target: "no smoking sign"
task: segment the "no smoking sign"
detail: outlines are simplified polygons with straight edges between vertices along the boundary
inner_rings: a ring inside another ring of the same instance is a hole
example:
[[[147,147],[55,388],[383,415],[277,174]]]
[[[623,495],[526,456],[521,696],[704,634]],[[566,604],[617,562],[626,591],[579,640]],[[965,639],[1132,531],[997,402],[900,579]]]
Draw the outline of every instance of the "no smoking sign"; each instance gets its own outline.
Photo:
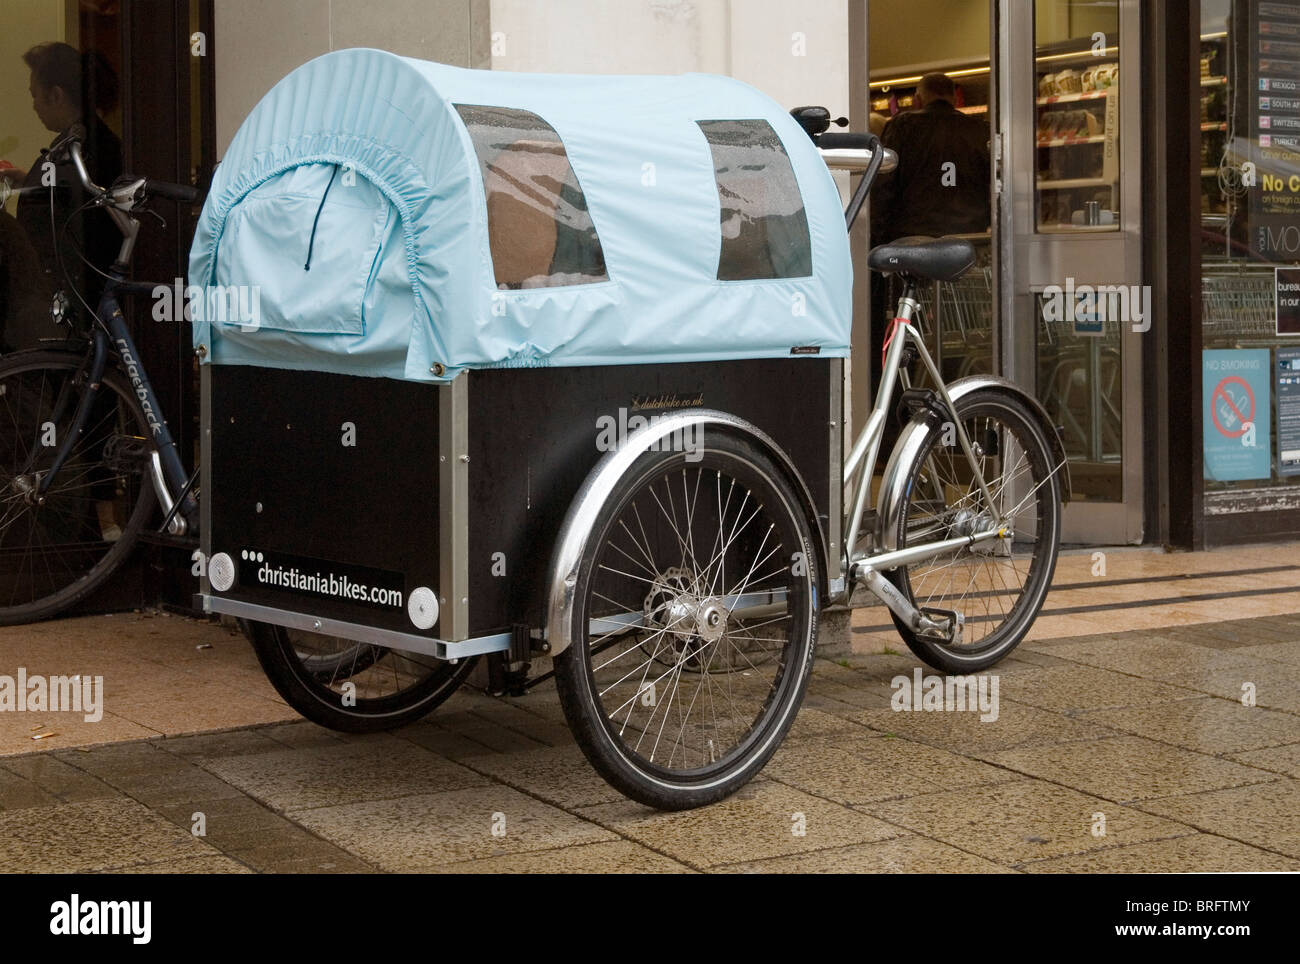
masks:
[[[1207,480],[1228,481],[1265,479],[1271,476],[1270,386],[1272,373],[1269,349],[1204,350],[1202,370],[1204,476]]]
[[[1211,401],[1212,419],[1217,430],[1225,437],[1234,439],[1242,437],[1253,423],[1255,416],[1255,397],[1249,383],[1239,376],[1229,376],[1222,379],[1215,388]]]

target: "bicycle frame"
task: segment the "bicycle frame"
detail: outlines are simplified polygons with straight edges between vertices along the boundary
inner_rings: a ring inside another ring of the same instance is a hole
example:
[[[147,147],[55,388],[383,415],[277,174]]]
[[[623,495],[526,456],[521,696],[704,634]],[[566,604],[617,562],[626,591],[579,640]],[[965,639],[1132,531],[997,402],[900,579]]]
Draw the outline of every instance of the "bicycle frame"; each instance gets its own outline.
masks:
[[[857,562],[870,558],[874,565],[888,567],[923,560],[960,546],[997,538],[1004,530],[1000,518],[994,528],[968,537],[927,544],[872,557],[856,554],[857,542],[891,399],[898,384],[907,389],[911,384],[902,358],[908,345],[912,345],[920,357],[955,428],[955,433],[984,499],[992,506],[993,501],[965,429],[957,415],[955,407],[937,368],[912,320],[919,307],[910,282],[900,300],[895,320],[895,332],[887,353],[874,405],[866,424],[859,433],[844,468],[844,482],[853,494],[845,503],[846,512],[843,529],[850,568]]]
[[[96,312],[96,322],[92,327],[86,390],[79,402],[71,427],[56,450],[50,469],[41,478],[36,488],[37,498],[43,497],[84,430],[87,419],[99,393],[110,352],[116,353],[144,414],[151,434],[150,477],[165,515],[163,527],[173,535],[184,535],[198,520],[197,504],[190,492],[194,478],[187,476],[152,385],[143,366],[138,359],[138,350],[127,326],[117,295],[121,291],[151,292],[154,286],[129,281],[126,276],[139,230],[139,222],[113,207],[105,209],[124,236],[116,261],[110,269]],[[79,150],[74,147],[71,157],[83,184],[91,184]]]
[[[971,534],[906,547],[889,552],[856,550],[890,403],[896,387],[911,388],[904,356],[910,345],[916,352],[937,389],[936,393],[955,430],[955,434],[986,504],[995,505],[967,433],[939,371],[912,320],[920,308],[912,281],[908,281],[893,322],[893,333],[882,369],[882,377],[870,416],[856,439],[844,468],[843,481],[851,494],[845,501],[844,542],[847,569],[853,581],[862,583],[893,612],[918,632],[940,636],[953,642],[960,639],[963,616],[954,613],[937,620],[920,610],[883,576],[881,571],[930,559],[942,554],[1010,536],[1010,531],[1000,516],[991,527]]]

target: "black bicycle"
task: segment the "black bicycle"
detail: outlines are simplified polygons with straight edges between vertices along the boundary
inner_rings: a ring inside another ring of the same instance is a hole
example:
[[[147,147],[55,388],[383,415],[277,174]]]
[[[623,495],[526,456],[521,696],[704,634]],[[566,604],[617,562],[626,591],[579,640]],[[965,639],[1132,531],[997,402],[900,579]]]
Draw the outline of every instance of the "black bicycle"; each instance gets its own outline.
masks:
[[[51,147],[46,158],[56,164],[71,164],[89,199],[77,210],[104,208],[123,236],[94,314],[70,310],[66,297],[56,297],[52,315],[69,333],[57,343],[0,357],[0,625],[28,623],[55,616],[88,596],[124,564],[145,529],[155,522],[155,499],[164,512],[156,530],[177,537],[197,535],[200,517],[195,484],[199,469],[187,474],[118,302],[122,293],[152,293],[158,285],[128,280],[142,214],[153,197],[193,204],[200,194],[192,187],[127,175],[105,190],[91,181],[77,139],[69,138]],[[425,714],[451,695],[474,667],[473,657],[450,663],[325,634],[244,621],[243,627],[270,678],[316,712],[319,723],[357,732],[388,728]]]
[[[187,475],[118,301],[122,293],[151,292],[156,285],[130,281],[128,275],[141,223],[138,215],[153,197],[194,204],[200,194],[193,187],[126,175],[105,190],[90,181],[78,140],[70,137],[53,145],[45,160],[60,165],[70,163],[89,198],[77,211],[103,209],[123,235],[117,257],[106,273],[99,303],[93,314],[72,310],[64,291],[54,298],[52,318],[69,329],[65,338],[0,358],[0,625],[30,622],[54,616],[88,596],[122,565],[152,517],[155,496],[165,510],[160,529],[178,537],[194,530],[199,519],[191,475]]]

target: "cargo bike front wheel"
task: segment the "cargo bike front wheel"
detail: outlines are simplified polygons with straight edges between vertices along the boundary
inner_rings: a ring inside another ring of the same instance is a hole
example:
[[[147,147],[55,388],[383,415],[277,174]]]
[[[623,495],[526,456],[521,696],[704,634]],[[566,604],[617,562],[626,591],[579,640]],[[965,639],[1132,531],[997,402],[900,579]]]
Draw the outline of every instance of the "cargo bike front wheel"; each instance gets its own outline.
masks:
[[[776,750],[793,720],[807,684],[816,639],[817,565],[807,508],[785,472],[753,441],[719,428],[693,452],[645,451],[623,472],[594,519],[576,574],[570,643],[556,658],[556,681],[565,715],[586,757],[613,786],[635,800],[666,811],[697,807],[725,798],[754,776]]]
[[[258,622],[243,624],[261,665],[276,690],[300,714],[318,724],[334,730],[353,733],[367,733],[396,728],[423,717],[448,699],[473,670],[477,656],[451,663],[411,652],[401,652],[370,644]]]

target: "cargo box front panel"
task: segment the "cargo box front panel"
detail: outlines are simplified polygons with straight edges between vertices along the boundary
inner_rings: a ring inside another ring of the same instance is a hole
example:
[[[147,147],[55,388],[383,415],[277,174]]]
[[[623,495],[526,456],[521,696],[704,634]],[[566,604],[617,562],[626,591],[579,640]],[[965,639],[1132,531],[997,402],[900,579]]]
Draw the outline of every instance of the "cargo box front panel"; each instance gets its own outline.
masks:
[[[395,380],[239,366],[210,368],[210,489],[200,493],[210,512],[210,531],[204,540],[211,553],[225,552],[236,564],[235,584],[217,597],[403,632],[438,637],[440,625],[421,631],[411,623],[406,604],[417,586],[439,590],[439,390],[433,386]]]

